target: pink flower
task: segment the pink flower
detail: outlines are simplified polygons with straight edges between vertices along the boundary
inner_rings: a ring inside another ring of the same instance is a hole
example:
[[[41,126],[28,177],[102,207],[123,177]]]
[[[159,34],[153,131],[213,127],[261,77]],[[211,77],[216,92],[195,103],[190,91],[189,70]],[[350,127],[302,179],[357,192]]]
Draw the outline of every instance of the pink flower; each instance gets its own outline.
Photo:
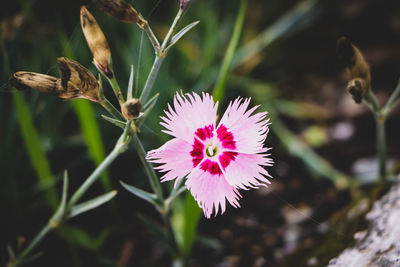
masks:
[[[213,97],[204,92],[201,97],[195,93],[182,95],[177,93],[174,99],[174,109],[169,105],[161,124],[167,129],[162,131],[174,137],[158,149],[148,152],[147,158],[150,162],[162,164],[155,168],[166,174],[160,178],[162,182],[176,179],[175,183],[186,176],[186,186],[199,204],[208,219],[214,211],[216,215],[220,209],[222,215],[226,208],[226,199],[233,207],[239,207],[238,201],[240,196],[238,189],[245,189],[256,188],[270,183],[266,177],[271,177],[263,167],[272,165],[272,161],[267,153],[269,149],[263,146],[265,140],[267,136],[269,120],[266,119],[266,112],[251,114],[256,110],[257,106],[247,110],[250,100],[239,98],[230,103],[224,115],[217,126],[217,112],[218,102],[214,104]]]

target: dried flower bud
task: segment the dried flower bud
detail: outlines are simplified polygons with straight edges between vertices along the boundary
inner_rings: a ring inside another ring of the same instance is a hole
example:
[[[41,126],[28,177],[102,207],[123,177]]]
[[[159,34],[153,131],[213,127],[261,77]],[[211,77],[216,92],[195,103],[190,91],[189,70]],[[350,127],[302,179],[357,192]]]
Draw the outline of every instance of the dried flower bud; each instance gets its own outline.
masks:
[[[364,79],[360,78],[357,78],[350,81],[347,86],[347,90],[352,96],[352,97],[357,104],[361,103],[363,98],[365,97],[368,92],[369,88],[368,84],[367,83]]]
[[[82,6],[80,15],[81,21],[81,26],[85,37],[89,47],[92,53],[94,58],[94,62],[97,68],[105,75],[109,78],[113,78],[113,74],[111,70],[110,62],[111,58],[111,52],[108,45],[107,41],[100,27],[95,19],[85,6]]]
[[[99,83],[91,72],[77,62],[70,59],[61,56],[58,60],[58,66],[60,71],[61,79],[61,83],[64,88],[68,83],[72,83],[80,91],[82,96],[88,99],[96,102],[100,102],[100,96]]]
[[[139,99],[134,98],[130,98],[132,99],[129,99],[122,105],[121,110],[123,115],[126,119],[130,120],[134,119],[138,117],[142,109],[142,105]]]
[[[27,86],[35,89],[41,92],[53,95],[64,99],[68,99],[77,98],[81,96],[81,92],[73,84],[69,82],[65,84],[65,86],[62,85],[61,79],[51,76],[43,74],[23,71],[20,71],[13,74],[9,80],[10,84],[18,88],[21,88],[21,86]]]
[[[359,78],[363,79],[367,82],[368,88],[371,81],[370,66],[368,65],[359,49],[346,37],[341,37],[337,43],[337,49],[339,56],[349,75],[350,79]]]
[[[100,10],[109,15],[114,17],[123,22],[128,23],[137,23],[141,24],[142,19],[138,12],[128,3],[123,0],[94,0],[94,2],[98,7]]]

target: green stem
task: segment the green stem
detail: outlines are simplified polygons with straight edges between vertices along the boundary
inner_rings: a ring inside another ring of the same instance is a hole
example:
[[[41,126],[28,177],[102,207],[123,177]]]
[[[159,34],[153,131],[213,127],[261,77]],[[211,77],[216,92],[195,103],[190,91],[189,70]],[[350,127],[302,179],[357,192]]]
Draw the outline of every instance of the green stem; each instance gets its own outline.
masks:
[[[164,199],[160,182],[151,164],[145,158],[146,152],[140,140],[136,134],[132,136],[133,144],[135,147],[139,157],[141,161],[145,168],[145,170],[149,178],[151,186],[157,197],[157,202],[161,205],[157,205],[156,207],[160,214],[167,229],[167,232],[172,244],[175,251],[178,247],[174,233],[171,223],[171,219],[170,215],[169,206],[164,200]]]
[[[125,101],[124,97],[123,95],[116,78],[115,75],[114,75],[112,79],[108,79],[109,82],[118,100],[121,106]]]
[[[151,90],[158,75],[159,70],[163,61],[164,61],[164,58],[157,55],[155,59],[152,67],[149,74],[148,79],[147,79],[139,99],[144,104],[146,104],[146,102],[149,96]]]
[[[155,51],[156,56],[159,53],[160,49],[160,45],[158,40],[151,29],[147,21],[142,18],[143,24],[139,26],[145,31]]]
[[[150,181],[151,186],[153,190],[157,196],[159,203],[163,203],[164,197],[163,197],[161,185],[159,180],[151,164],[147,161],[146,160],[146,152],[140,140],[136,134],[134,134],[132,140],[133,138],[133,144],[143,165],[148,176]]]
[[[177,14],[161,46],[158,43],[158,46],[152,42],[153,46],[156,51],[156,57],[145,84],[139,99],[145,105],[150,94],[151,90],[158,75],[159,70],[164,59],[166,57],[167,51],[165,50],[172,36],[176,29],[178,23],[182,16],[184,12],[180,9]],[[151,39],[149,35],[150,41]]]
[[[50,231],[54,228],[51,224],[50,221],[36,236],[30,243],[21,253],[14,261],[10,261],[10,263],[6,266],[9,267],[15,267],[19,265],[27,255],[31,252],[33,248],[35,248]]]
[[[65,220],[66,216],[65,216],[69,211],[79,200],[90,187],[100,176],[111,163],[122,153],[127,149],[130,139],[129,130],[130,132],[131,122],[128,122],[123,132],[113,150],[104,160],[85,181],[78,189],[73,195],[68,203],[68,206],[62,210],[57,210],[48,223],[38,234],[30,243],[26,249],[15,259],[10,261],[6,267],[13,267],[17,266],[48,233],[54,228],[56,228]]]
[[[377,138],[377,151],[379,163],[379,177],[380,181],[384,181],[386,177],[386,165],[387,153],[386,142],[385,125],[386,117],[381,115],[377,115],[379,116],[376,116]]]
[[[169,42],[172,37],[172,36],[175,31],[179,21],[184,13],[184,10],[180,8],[176,16],[175,17],[173,22],[161,46],[161,49],[164,50],[167,46]]]
[[[382,115],[387,117],[390,112],[400,103],[400,97],[399,99],[400,93],[400,79],[398,83],[398,84],[388,101],[384,108],[382,110]]]
[[[380,109],[374,93],[373,94],[372,90],[368,90],[368,92],[364,99],[364,100],[366,104],[371,110],[374,114],[378,114],[380,111]]]
[[[123,133],[119,139],[113,150],[85,181],[78,189],[73,195],[69,201],[67,210],[73,207],[90,187],[100,176],[105,169],[122,153],[127,149],[129,141],[129,136],[127,139],[125,132]],[[126,124],[130,127],[130,123]]]

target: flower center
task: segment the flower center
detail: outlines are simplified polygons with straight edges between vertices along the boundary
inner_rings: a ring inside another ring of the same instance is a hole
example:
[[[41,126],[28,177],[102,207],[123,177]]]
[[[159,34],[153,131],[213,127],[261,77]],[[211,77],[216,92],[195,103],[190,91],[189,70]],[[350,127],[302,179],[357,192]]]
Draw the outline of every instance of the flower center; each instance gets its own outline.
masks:
[[[231,162],[236,160],[238,153],[236,152],[226,150],[236,150],[236,142],[234,139],[233,135],[222,123],[215,132],[214,130],[214,126],[210,125],[196,129],[194,140],[190,154],[192,158],[193,166],[194,168],[200,164],[199,168],[206,172],[208,172],[213,175],[222,175],[223,171],[228,167]]]
[[[209,157],[214,157],[217,153],[217,147],[214,145],[209,145],[206,149],[206,155]]]

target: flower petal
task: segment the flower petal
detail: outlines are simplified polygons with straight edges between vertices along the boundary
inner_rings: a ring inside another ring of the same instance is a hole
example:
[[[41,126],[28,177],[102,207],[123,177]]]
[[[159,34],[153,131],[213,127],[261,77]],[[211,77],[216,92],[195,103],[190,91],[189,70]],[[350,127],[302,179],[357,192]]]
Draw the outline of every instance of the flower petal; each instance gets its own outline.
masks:
[[[236,156],[225,169],[225,177],[228,183],[236,188],[245,189],[254,188],[260,186],[264,186],[271,183],[266,177],[271,177],[267,171],[262,166],[272,166],[272,159],[268,158],[266,154],[248,154],[238,153]]]
[[[167,129],[162,131],[175,137],[186,141],[189,143],[193,141],[193,135],[197,129],[210,125],[215,126],[218,103],[214,104],[213,98],[208,93],[203,93],[201,98],[197,93],[183,95],[178,93],[177,93],[174,99],[174,109],[169,105],[168,111],[165,111],[166,116],[160,118],[164,121],[160,123]]]
[[[175,138],[163,144],[160,148],[148,152],[146,158],[149,162],[162,164],[154,168],[162,172],[167,172],[161,179],[162,182],[172,180],[178,177],[178,180],[188,174],[193,168],[192,159],[190,155],[190,151],[192,150],[192,146],[188,143],[182,140]]]
[[[226,206],[226,198],[230,204],[235,207],[239,207],[238,199],[240,198],[240,194],[234,187],[229,185],[225,179],[223,175],[214,175],[200,169],[196,168],[193,172],[189,174],[186,183],[187,188],[188,188],[200,207],[202,208],[204,213],[207,218],[209,218],[213,212],[216,216],[221,208],[221,214],[225,212]]]
[[[266,152],[267,148],[263,148],[263,144],[267,136],[268,130],[269,120],[265,119],[267,112],[252,114],[258,106],[256,106],[248,110],[247,109],[250,102],[250,98],[244,99],[238,97],[235,101],[230,103],[219,124],[220,127],[225,126],[230,133],[232,133],[236,148],[234,151],[251,154],[254,153],[259,153]]]

